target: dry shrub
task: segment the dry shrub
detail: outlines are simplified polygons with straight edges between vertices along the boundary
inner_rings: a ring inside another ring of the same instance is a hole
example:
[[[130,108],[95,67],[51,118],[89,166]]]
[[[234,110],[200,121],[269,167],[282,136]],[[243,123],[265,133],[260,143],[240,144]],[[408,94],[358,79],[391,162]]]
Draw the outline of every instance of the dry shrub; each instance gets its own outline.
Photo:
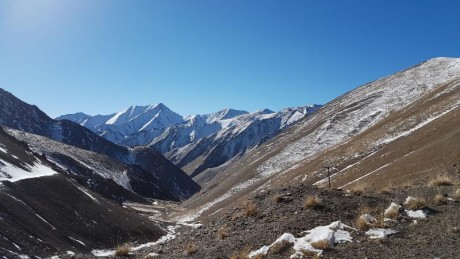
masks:
[[[131,247],[126,245],[120,245],[122,246],[118,246],[115,250],[115,255],[117,256],[124,257],[129,256],[129,253],[131,249]]]
[[[251,201],[247,201],[243,202],[243,212],[245,216],[249,217],[253,217],[257,215],[258,211],[256,204]]]
[[[447,199],[446,195],[441,194],[437,194],[434,198],[435,203],[438,204],[445,204],[447,203]]]
[[[458,200],[460,200],[460,189],[456,189],[456,190],[453,195],[452,194],[453,199]]]
[[[392,193],[392,188],[390,187],[386,187],[382,189],[381,189],[380,193],[383,194],[387,194],[385,195],[390,194]]]
[[[362,182],[358,183],[357,183],[350,189],[350,193],[356,195],[362,195],[365,191],[367,187],[367,185],[366,185]]]
[[[396,219],[400,214],[400,212],[398,208],[392,208],[388,210],[384,213],[384,217],[392,219]]]
[[[368,213],[364,213],[359,216],[356,221],[355,224],[358,230],[366,231],[367,230],[374,226],[379,224],[377,220],[369,214]],[[361,210],[365,212],[367,208],[365,208]],[[382,221],[383,223],[383,218]]]
[[[304,256],[316,258],[314,257],[317,256],[318,253],[316,252],[304,249],[302,250],[301,251]]]
[[[288,250],[291,246],[292,248],[293,244],[285,240],[284,240],[277,242],[270,247],[269,252],[270,253],[274,254],[278,254],[283,253],[281,252]]]
[[[311,243],[312,247],[316,249],[325,250],[327,250],[331,248],[330,244],[328,240],[321,240]]]
[[[404,204],[405,207],[411,210],[418,210],[424,208],[426,205],[426,200],[421,198],[417,198],[409,197]]]
[[[453,181],[452,180],[449,176],[445,175],[437,175],[430,180],[429,185],[432,186],[448,186],[453,185]]]
[[[310,195],[304,200],[303,207],[305,209],[318,209],[322,207],[321,199],[318,198],[318,197]]]
[[[190,255],[195,254],[198,250],[197,246],[195,244],[191,243],[187,243],[185,246],[184,251],[186,255]]]
[[[223,240],[229,236],[229,232],[230,232],[228,228],[224,226],[220,228],[217,231],[217,238],[221,240]]]
[[[282,196],[278,194],[277,194],[273,196],[272,197],[272,201],[278,203],[284,202],[282,201],[284,200]]]
[[[370,226],[370,224],[368,224],[368,223],[364,218],[360,216],[361,217],[358,217],[355,223],[356,228],[359,230],[365,231],[369,230]]]
[[[233,252],[231,256],[230,255],[230,259],[249,259],[250,248],[249,247],[245,247],[243,250],[239,251],[237,251]]]

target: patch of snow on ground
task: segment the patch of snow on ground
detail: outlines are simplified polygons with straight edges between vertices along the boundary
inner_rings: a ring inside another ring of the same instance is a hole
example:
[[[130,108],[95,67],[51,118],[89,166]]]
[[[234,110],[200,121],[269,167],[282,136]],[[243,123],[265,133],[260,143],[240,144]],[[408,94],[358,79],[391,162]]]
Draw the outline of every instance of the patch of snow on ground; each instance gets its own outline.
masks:
[[[254,257],[258,255],[267,255],[271,247],[279,242],[286,241],[293,244],[293,248],[296,252],[289,258],[303,258],[303,251],[308,250],[316,253],[321,256],[322,250],[314,248],[311,244],[320,241],[326,240],[332,246],[338,243],[347,242],[352,242],[352,238],[350,234],[346,229],[355,230],[339,221],[337,221],[326,226],[319,226],[310,230],[303,232],[307,234],[299,238],[295,238],[291,233],[285,233],[278,238],[275,242],[268,246],[264,246],[256,251],[252,251],[249,255],[250,258]]]
[[[5,161],[1,161],[4,165],[0,165],[0,181],[7,181],[14,182],[25,179],[34,178],[53,175],[58,173],[50,168],[44,165],[38,163],[32,166],[30,166],[25,170],[16,166]]]
[[[155,242],[151,242],[139,245],[131,248],[130,251],[137,251],[150,247],[163,244],[170,240],[174,239],[176,236],[176,230],[178,227],[178,225],[170,225],[172,226],[168,226],[166,232],[168,233],[164,236],[163,236],[156,241]],[[111,256],[115,255],[115,250],[109,250],[92,250],[91,252],[94,256],[99,257],[104,257]]]
[[[69,236],[66,236],[69,238],[76,242],[77,242],[82,245],[85,246],[87,245],[81,241],[76,239]]]
[[[0,145],[0,151],[4,153],[8,153],[4,146]]]
[[[369,237],[371,239],[384,239],[396,233],[397,233],[397,231],[390,229],[374,228],[376,229],[371,229],[366,232],[365,235]]]
[[[417,211],[409,210],[405,210],[406,214],[411,218],[427,218],[429,213],[427,212],[429,211],[423,210],[415,210]]]

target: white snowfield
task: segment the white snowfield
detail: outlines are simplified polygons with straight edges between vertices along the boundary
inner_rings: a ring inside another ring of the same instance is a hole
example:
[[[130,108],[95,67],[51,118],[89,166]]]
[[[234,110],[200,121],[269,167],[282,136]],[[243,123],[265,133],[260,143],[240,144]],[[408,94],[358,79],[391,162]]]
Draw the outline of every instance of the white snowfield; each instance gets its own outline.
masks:
[[[141,244],[131,247],[130,251],[139,251],[149,247],[157,246],[165,243],[175,238],[176,236],[176,229],[180,226],[178,225],[172,225],[167,227],[166,231],[166,235],[165,235],[161,237],[157,240],[153,242],[149,242],[144,244]],[[117,250],[107,249],[105,250],[92,250],[91,252],[94,256],[99,257],[103,257],[114,256]]]
[[[14,182],[25,179],[35,178],[57,174],[57,172],[47,166],[42,164],[37,161],[34,165],[24,165],[25,168],[21,168],[0,159],[0,181],[7,181]]]

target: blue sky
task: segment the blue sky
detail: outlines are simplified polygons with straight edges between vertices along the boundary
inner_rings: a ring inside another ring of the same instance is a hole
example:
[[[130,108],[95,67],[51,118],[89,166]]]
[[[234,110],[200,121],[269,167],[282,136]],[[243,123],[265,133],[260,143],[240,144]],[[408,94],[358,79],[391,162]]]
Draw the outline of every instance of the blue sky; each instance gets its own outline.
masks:
[[[1,0],[0,5],[0,86],[25,101],[36,105],[52,116],[81,111],[91,114],[115,112],[134,104],[142,105],[162,102],[181,115],[212,112],[227,107],[252,111],[264,108],[278,110],[285,107],[327,102],[358,86],[437,56],[460,57],[460,1],[397,0],[373,1],[277,0],[138,0],[134,1],[104,0]]]

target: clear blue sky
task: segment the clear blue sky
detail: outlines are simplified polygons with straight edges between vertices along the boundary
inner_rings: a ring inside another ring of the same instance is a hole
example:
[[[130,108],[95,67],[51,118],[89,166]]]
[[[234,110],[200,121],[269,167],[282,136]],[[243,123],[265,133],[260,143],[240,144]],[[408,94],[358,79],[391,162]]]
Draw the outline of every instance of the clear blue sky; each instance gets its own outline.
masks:
[[[39,107],[51,116],[81,111],[91,114],[115,112],[134,104],[144,105],[162,102],[181,115],[212,112],[227,107],[252,111],[264,108],[278,110],[284,107],[326,102],[360,85],[436,56],[460,57],[460,1],[416,0],[410,1],[392,0],[347,0],[277,0],[122,0],[0,0],[0,87]]]

